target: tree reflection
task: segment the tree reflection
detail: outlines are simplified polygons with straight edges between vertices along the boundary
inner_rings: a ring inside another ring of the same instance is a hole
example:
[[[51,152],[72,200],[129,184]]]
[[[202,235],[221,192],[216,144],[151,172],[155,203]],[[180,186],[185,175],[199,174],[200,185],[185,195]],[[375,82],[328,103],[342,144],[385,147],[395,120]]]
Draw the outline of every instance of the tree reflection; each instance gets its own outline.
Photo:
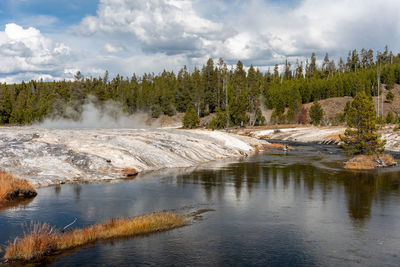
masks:
[[[74,184],[73,190],[74,190],[75,195],[75,199],[78,200],[80,199],[80,196],[82,188],[80,184]]]
[[[338,170],[326,169],[314,166],[311,164],[290,164],[281,165],[279,163],[264,162],[261,161],[257,162],[242,162],[230,164],[225,167],[220,169],[202,170],[198,170],[177,177],[177,182],[183,184],[189,181],[196,184],[201,184],[208,201],[212,201],[215,191],[219,199],[223,199],[226,187],[233,186],[236,199],[241,200],[243,189],[247,189],[249,198],[254,190],[263,189],[268,193],[268,188],[274,192],[280,194],[293,194],[300,196],[304,193],[311,201],[315,195],[319,197],[324,204],[335,192],[335,197],[340,197],[340,192],[344,192],[347,209],[347,213],[352,221],[357,224],[363,224],[370,218],[372,206],[376,199],[381,205],[385,205],[385,200],[394,191],[400,192],[399,180],[396,173],[388,174],[368,173],[356,173],[343,170]]]
[[[57,184],[59,185],[55,185],[54,187],[55,193],[57,196],[60,194],[61,190],[61,185]]]

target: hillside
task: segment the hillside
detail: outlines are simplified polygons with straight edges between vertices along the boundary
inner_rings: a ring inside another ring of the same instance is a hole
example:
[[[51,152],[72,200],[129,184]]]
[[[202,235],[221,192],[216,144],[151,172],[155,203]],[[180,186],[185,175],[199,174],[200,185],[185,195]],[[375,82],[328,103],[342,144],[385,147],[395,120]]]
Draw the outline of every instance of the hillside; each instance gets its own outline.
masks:
[[[342,113],[347,102],[352,100],[352,97],[347,96],[345,97],[337,97],[325,99],[319,101],[323,109],[326,116],[331,119],[335,117],[337,113]],[[389,111],[392,111],[395,116],[400,114],[400,85],[396,84],[393,89],[389,90],[394,94],[394,99],[392,103],[384,102],[383,107],[383,115],[386,116]],[[304,105],[308,111],[313,104],[313,102],[305,104]],[[373,97],[374,104],[377,105],[378,101],[378,97]],[[390,91],[385,89],[383,93],[386,95]],[[383,99],[386,100],[386,97]]]

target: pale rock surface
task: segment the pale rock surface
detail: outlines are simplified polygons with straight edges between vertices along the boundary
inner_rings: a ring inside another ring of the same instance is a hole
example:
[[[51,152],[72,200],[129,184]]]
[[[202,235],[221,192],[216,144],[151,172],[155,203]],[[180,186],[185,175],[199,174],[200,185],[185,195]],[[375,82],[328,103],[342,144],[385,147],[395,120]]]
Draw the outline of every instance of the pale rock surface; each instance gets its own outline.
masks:
[[[43,186],[77,180],[93,181],[123,178],[122,169],[127,168],[133,168],[140,171],[158,170],[164,168],[189,167],[205,162],[227,158],[248,156],[256,151],[255,147],[262,146],[266,142],[254,138],[241,136],[219,131],[167,129],[52,129],[21,127],[0,127],[0,169],[21,178],[27,179],[37,186]]]

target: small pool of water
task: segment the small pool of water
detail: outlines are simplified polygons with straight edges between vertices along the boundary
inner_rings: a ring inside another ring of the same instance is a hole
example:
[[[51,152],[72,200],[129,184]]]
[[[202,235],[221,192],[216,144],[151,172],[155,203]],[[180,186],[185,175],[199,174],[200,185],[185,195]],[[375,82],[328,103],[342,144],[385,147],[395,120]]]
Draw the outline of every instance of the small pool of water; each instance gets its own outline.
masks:
[[[50,259],[45,264],[61,266],[92,265],[120,266],[145,265],[256,265],[279,266],[297,265],[316,266],[358,265],[379,266],[399,266],[400,260],[400,168],[366,172],[349,172],[341,168],[344,158],[341,154],[331,153],[310,147],[299,147],[296,151],[268,153],[237,161],[214,162],[196,168],[171,170],[142,174],[133,180],[99,184],[70,184],[39,189],[37,198],[25,205],[0,211],[0,242],[2,246],[22,233],[21,224],[33,221],[47,222],[61,228],[78,218],[73,227],[80,227],[102,222],[110,218],[125,216],[129,217],[161,210],[174,210],[184,213],[199,209],[214,209],[202,215],[203,219],[185,227],[166,232],[138,238],[104,242]]]

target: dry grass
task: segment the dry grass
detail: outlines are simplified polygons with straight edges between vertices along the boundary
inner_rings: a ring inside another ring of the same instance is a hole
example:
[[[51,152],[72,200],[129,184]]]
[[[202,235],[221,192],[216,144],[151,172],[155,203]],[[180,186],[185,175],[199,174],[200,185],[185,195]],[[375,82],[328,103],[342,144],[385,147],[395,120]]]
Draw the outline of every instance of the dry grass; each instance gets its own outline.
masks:
[[[346,162],[345,167],[347,169],[353,169],[362,170],[373,169],[378,167],[377,161],[378,159],[376,155],[359,155],[355,157]],[[379,154],[379,159],[387,166],[392,166],[396,164],[396,162],[392,156],[388,154],[381,154],[380,156]]]
[[[112,219],[105,223],[74,230],[64,233],[57,232],[55,229],[46,224],[32,224],[29,229],[22,238],[16,238],[13,243],[9,244],[6,250],[5,259],[13,261],[18,260],[28,261],[29,260],[40,259],[53,253],[77,247],[94,242],[113,238],[133,236],[138,235],[164,231],[178,227],[183,226],[187,223],[187,219],[181,215],[170,212],[158,212],[131,218],[124,218]]]
[[[33,186],[30,182],[16,178],[13,175],[5,173],[0,171],[0,202],[10,200],[7,196],[8,193],[18,190],[27,190],[35,192],[35,190]]]

